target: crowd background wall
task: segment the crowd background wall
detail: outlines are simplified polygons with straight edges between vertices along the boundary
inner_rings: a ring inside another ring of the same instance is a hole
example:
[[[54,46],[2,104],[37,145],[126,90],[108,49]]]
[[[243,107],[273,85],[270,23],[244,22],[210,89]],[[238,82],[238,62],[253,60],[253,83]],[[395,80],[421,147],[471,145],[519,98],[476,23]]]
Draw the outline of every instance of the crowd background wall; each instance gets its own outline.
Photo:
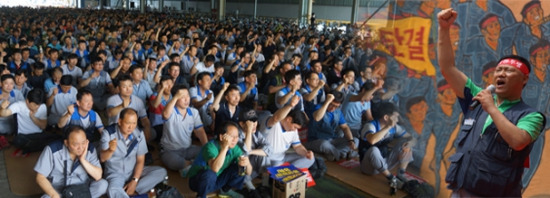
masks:
[[[420,140],[415,148],[415,161],[412,165],[419,169],[419,175],[435,186],[438,197],[450,197],[450,191],[445,188],[445,175],[449,164],[448,157],[455,152],[453,144],[459,130],[462,114],[455,95],[446,85],[439,71],[436,58],[437,26],[436,15],[440,10],[451,7],[458,11],[459,17],[452,36],[457,66],[469,76],[477,84],[484,87],[492,82],[488,75],[491,70],[486,65],[492,61],[497,61],[500,56],[511,54],[518,54],[530,60],[533,67],[529,82],[523,93],[523,99],[529,104],[545,114],[546,118],[550,115],[548,93],[550,82],[547,73],[550,64],[548,41],[550,37],[548,18],[550,1],[542,1],[540,6],[536,4],[527,4],[531,1],[508,0],[494,1],[481,0],[463,1],[438,0],[426,1],[399,1],[392,1],[375,14],[367,24],[374,41],[370,45],[379,56],[387,69],[386,82],[399,90],[396,102],[399,106],[403,120],[402,124]],[[549,141],[543,133],[535,143],[530,158],[530,168],[526,169],[523,180],[525,197],[540,196],[549,196],[550,192],[544,179],[549,173],[549,159],[541,156],[549,156]],[[497,17],[490,17],[492,13]]]
[[[436,15],[440,10],[452,7],[460,13],[452,38],[457,45],[455,49],[456,63],[476,84],[483,86],[491,81],[482,74],[488,74],[484,66],[501,56],[512,53],[521,55],[530,60],[533,67],[529,82],[523,94],[525,101],[545,114],[547,118],[550,114],[550,77],[547,73],[550,62],[550,44],[545,43],[550,39],[550,24],[547,17],[550,12],[550,1],[543,0],[539,9],[535,14],[539,17],[523,17],[522,11],[530,1],[522,0],[411,0],[368,1],[364,0],[360,2],[358,26],[371,30],[372,42],[367,44],[372,50],[377,61],[371,61],[375,67],[387,67],[385,75],[386,89],[397,89],[398,93],[394,100],[399,106],[402,118],[402,125],[419,139],[415,149],[415,162],[411,165],[418,170],[418,174],[434,186],[439,197],[449,197],[450,193],[445,187],[444,179],[449,163],[448,158],[454,151],[453,143],[460,126],[462,115],[454,93],[447,88],[439,72],[436,58],[437,26]],[[550,138],[546,138],[546,131],[537,140],[531,154],[530,168],[526,169],[523,182],[525,189],[523,196],[527,197],[542,196],[550,196],[550,191],[546,178],[550,173],[550,158],[541,156],[550,156]],[[313,10],[319,20],[336,20],[349,21],[351,16],[351,0],[321,4],[328,1],[315,0]],[[277,1],[273,0],[269,3],[259,0],[257,14],[261,17],[296,18],[298,14],[298,0]],[[186,5],[196,11],[206,13],[210,11],[210,1],[165,1],[164,5],[177,11]],[[227,0],[226,14],[234,13],[237,8],[242,16],[252,16],[254,5],[254,0]],[[480,30],[480,23],[489,13],[497,16],[498,26]],[[529,28],[528,24],[540,20],[544,21],[534,29]],[[85,1],[89,8],[97,5],[97,1]],[[110,5],[116,7],[118,0],[109,0]],[[363,26],[361,25],[370,15],[374,17]],[[488,44],[488,40],[497,41],[496,47]],[[158,1],[146,1],[151,5],[157,5]],[[140,1],[133,1],[138,9]],[[527,6],[531,10],[535,8]],[[550,126],[546,126],[547,132]]]

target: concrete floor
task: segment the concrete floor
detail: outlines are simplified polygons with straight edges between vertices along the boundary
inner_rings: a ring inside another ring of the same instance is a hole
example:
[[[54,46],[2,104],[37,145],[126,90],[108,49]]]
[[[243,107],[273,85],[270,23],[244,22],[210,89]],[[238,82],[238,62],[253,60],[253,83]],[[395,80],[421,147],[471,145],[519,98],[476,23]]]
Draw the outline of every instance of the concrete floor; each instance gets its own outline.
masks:
[[[4,156],[4,152],[2,149],[0,152],[0,198],[37,198],[41,196],[19,196],[12,194],[9,188],[9,183],[8,183],[6,167]]]

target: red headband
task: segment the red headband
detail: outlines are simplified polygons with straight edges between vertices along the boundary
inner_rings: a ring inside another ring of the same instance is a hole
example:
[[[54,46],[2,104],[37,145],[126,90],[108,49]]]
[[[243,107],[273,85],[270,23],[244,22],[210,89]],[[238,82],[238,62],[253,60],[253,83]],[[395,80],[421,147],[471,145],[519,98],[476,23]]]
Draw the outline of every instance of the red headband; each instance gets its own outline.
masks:
[[[538,48],[536,48],[533,52],[532,51],[530,55],[533,56],[537,54],[535,53],[539,53],[537,52],[544,50],[548,50],[550,46],[542,46]]]
[[[492,16],[494,17],[491,17],[486,20],[481,24],[481,28],[485,28],[488,24],[494,22],[492,21],[497,21],[498,19],[498,17],[496,16]]]
[[[451,88],[450,84],[446,84],[437,88],[438,90],[438,92],[444,91],[446,89]]]
[[[517,60],[512,58],[507,58],[502,60],[498,63],[497,67],[503,65],[507,65],[512,66],[520,70],[524,75],[528,75],[529,74],[529,70],[525,64],[520,61]]]
[[[528,7],[523,10],[522,14],[526,15],[527,11],[528,12],[536,6],[541,6],[540,2],[538,3],[534,3]]]
[[[485,71],[484,71],[482,75],[484,76],[492,72],[497,68],[495,67],[491,67],[493,68],[490,68]]]

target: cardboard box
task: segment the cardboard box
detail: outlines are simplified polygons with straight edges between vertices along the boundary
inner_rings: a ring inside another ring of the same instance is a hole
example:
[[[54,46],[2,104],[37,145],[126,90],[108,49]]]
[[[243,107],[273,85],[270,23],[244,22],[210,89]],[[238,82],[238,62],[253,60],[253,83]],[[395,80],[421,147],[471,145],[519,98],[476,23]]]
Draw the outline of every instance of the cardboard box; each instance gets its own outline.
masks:
[[[275,198],[305,198],[305,192],[307,181],[306,175],[304,174],[305,175],[298,176],[292,180],[289,181],[285,183],[281,181],[274,181],[273,184],[273,190],[272,197]]]
[[[273,167],[269,167],[268,170],[270,173],[272,179],[273,177],[273,189],[272,198],[305,198],[305,191],[307,183],[307,175],[292,165],[282,165],[284,166]]]

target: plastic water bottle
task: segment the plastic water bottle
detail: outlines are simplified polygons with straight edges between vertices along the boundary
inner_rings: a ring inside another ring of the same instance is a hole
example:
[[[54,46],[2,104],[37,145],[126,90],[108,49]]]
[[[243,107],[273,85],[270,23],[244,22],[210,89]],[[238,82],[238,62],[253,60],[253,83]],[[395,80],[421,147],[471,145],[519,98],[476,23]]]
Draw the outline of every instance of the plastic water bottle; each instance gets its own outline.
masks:
[[[238,174],[241,176],[245,176],[246,174],[246,166],[239,166],[239,170]],[[246,155],[241,155],[240,158],[241,159],[244,157],[246,157]]]

